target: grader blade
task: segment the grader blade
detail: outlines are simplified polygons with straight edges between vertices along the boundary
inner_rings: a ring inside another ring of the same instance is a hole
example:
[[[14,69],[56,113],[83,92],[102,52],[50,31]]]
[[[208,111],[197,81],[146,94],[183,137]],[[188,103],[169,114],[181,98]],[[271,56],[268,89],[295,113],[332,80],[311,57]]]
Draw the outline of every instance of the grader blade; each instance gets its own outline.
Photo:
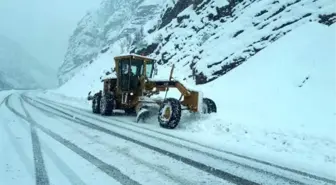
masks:
[[[150,117],[150,111],[147,109],[141,109],[137,114],[136,120],[137,124],[140,120],[144,122]]]

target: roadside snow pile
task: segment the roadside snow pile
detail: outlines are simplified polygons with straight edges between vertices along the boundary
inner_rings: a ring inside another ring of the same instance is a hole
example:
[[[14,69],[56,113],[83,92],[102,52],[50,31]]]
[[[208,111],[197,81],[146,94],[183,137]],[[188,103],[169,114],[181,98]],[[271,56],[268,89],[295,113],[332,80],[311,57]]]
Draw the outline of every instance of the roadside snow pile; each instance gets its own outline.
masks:
[[[217,135],[221,137],[222,147],[238,150],[248,155],[263,156],[264,159],[271,160],[294,167],[335,178],[336,148],[335,137],[336,133],[335,120],[336,111],[335,104],[336,100],[335,59],[335,25],[328,27],[315,23],[309,23],[293,31],[253,57],[247,62],[215,81],[200,88],[204,93],[214,99],[218,105],[218,115],[190,125],[186,124],[187,130],[192,129],[205,130],[212,126],[212,132],[225,131]],[[208,136],[201,139],[212,137]]]
[[[298,133],[303,132],[321,137],[326,137],[331,140],[335,140],[335,116],[336,112],[335,105],[336,84],[335,75],[335,39],[335,25],[328,27],[315,23],[309,23],[301,27],[289,34],[260,53],[238,68],[213,83],[207,84],[202,89],[205,93],[211,95],[218,93],[215,99],[221,106],[223,115],[227,121],[246,123],[257,126],[262,124],[262,128],[284,127]]]
[[[218,79],[205,85],[195,86],[193,82],[184,81],[187,86],[203,91],[205,96],[214,99],[218,107],[218,114],[202,116],[197,118],[185,114],[179,127],[174,131],[157,128],[164,132],[168,132],[175,135],[214,147],[265,160],[274,163],[335,179],[336,149],[335,132],[335,117],[336,113],[335,102],[335,60],[335,24],[329,27],[316,23],[308,23],[292,31],[252,57],[245,63]],[[112,65],[112,55],[106,55],[86,69],[58,90],[49,92],[44,96],[48,98],[52,93],[56,97],[55,93],[59,93],[74,97],[81,98],[83,108],[90,110],[88,103],[84,100],[90,87],[101,89],[103,85],[98,81],[92,81],[93,77],[100,73],[103,65]],[[160,66],[160,75],[156,78],[168,78],[170,68],[166,66]],[[174,74],[177,79],[183,80],[185,74],[181,68],[177,68]],[[167,96],[174,97],[180,97],[176,91],[170,90]],[[59,100],[71,104],[71,97],[65,100],[64,96]],[[81,106],[77,99],[74,104]],[[143,126],[153,126],[153,124]]]

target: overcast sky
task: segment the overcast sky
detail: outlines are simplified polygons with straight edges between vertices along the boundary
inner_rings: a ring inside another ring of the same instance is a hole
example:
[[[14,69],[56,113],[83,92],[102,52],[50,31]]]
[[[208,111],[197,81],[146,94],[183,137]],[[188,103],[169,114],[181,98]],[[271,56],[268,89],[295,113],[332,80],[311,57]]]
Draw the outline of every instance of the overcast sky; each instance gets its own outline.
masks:
[[[77,22],[84,16],[87,11],[98,6],[101,0],[0,0],[0,34],[12,39],[21,44],[29,53],[37,58],[42,63],[46,63],[55,69],[61,65],[67,46],[67,42],[69,37],[76,26]]]

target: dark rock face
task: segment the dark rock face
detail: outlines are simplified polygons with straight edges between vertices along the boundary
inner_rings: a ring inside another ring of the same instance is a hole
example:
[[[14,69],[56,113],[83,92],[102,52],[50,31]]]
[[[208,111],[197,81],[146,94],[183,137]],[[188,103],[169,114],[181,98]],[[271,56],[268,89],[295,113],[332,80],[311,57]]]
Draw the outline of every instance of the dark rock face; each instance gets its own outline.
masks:
[[[329,26],[335,23],[336,21],[336,13],[332,13],[330,14],[320,14],[319,17],[319,23],[321,23]]]
[[[192,4],[193,4],[193,0],[182,0],[184,1],[178,0],[180,1],[177,1],[174,7],[170,7],[166,10],[161,19],[162,21],[159,27],[159,29],[163,28],[164,27],[170,23],[173,19],[177,17],[179,13],[180,13]]]

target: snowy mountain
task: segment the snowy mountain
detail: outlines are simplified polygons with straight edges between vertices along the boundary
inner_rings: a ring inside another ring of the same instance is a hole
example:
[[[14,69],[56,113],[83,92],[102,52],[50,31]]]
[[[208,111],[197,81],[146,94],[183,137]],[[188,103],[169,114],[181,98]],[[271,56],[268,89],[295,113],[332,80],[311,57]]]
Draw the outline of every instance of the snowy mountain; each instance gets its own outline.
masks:
[[[241,64],[276,40],[299,26],[308,22],[314,21],[329,25],[336,21],[335,0],[314,0],[310,1],[296,0],[275,1],[271,0],[235,0],[229,1],[215,0],[155,1],[145,0],[127,1],[123,0],[115,1],[105,0],[99,9],[86,15],[81,21],[69,41],[69,47],[63,64],[58,73],[60,84],[64,83],[70,79],[79,71],[95,61],[100,55],[111,52],[115,55],[131,52],[148,55],[157,59],[160,64],[169,65],[174,63],[185,73],[185,77],[193,78],[199,84],[206,83],[215,79]],[[105,69],[111,69],[112,59]]]
[[[143,29],[143,26],[150,20],[155,19],[161,13],[164,0],[135,0],[131,1],[127,0],[118,0],[114,1],[106,0],[102,2],[102,3],[100,8],[96,11],[88,13],[78,24],[78,25],[70,39],[68,49],[62,66],[60,67],[58,76],[61,84],[62,84],[72,78],[76,72],[78,72],[85,63],[92,62],[101,53],[103,53],[109,50],[109,46],[115,43],[120,43],[122,52],[128,52],[130,45],[142,38],[140,33]]]
[[[3,36],[0,36],[0,89],[10,89],[14,88],[17,89],[46,88],[53,87],[56,83],[52,70],[51,70],[43,65],[41,65],[37,59],[28,54],[19,44]]]

